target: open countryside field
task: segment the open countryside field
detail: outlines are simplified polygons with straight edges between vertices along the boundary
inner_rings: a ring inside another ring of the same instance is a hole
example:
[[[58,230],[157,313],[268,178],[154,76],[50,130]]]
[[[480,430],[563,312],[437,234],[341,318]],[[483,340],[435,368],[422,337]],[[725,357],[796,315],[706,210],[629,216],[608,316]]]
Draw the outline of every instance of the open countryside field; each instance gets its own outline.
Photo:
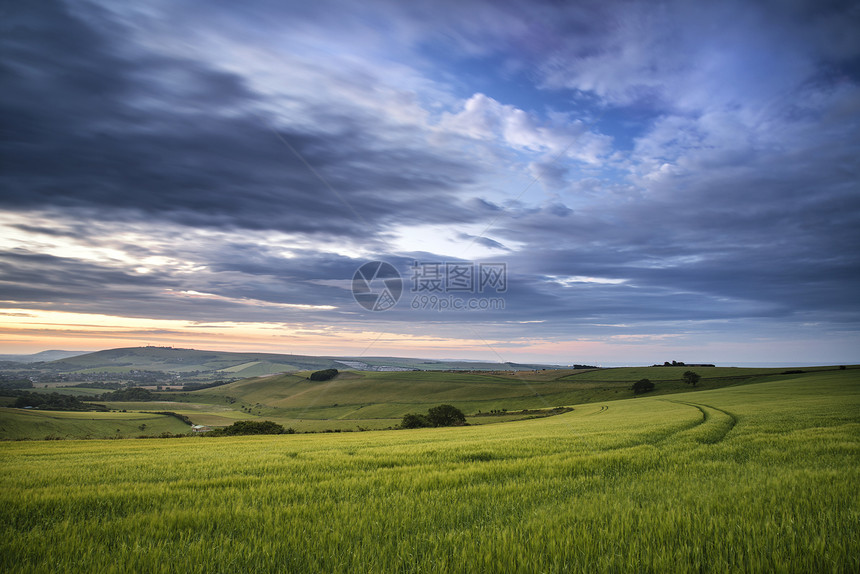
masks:
[[[174,417],[160,414],[138,412],[101,412],[45,411],[5,408],[0,406],[0,438],[31,439],[106,438],[129,438],[143,436],[158,436],[163,433],[186,434],[190,427]]]
[[[640,367],[581,371],[567,370],[523,371],[515,373],[495,372],[343,372],[334,379],[326,382],[307,381],[308,372],[252,378],[213,388],[185,393],[164,393],[159,403],[106,403],[113,409],[167,410],[182,413],[198,424],[227,425],[238,417],[253,420],[273,420],[299,431],[377,429],[392,427],[408,412],[421,412],[441,403],[452,403],[468,415],[502,410],[541,409],[600,401],[623,399],[632,396],[631,384],[641,378],[650,378],[656,385],[654,396],[691,390],[681,379],[686,367]],[[813,368],[799,375],[781,375],[787,369],[746,369],[712,367],[693,369],[703,377],[697,388],[705,390],[765,381],[770,377],[778,378],[815,376]],[[476,424],[487,422],[485,417],[471,417],[468,422]]]
[[[0,567],[5,572],[70,571],[107,572],[598,572],[857,572],[860,568],[860,490],[860,381],[854,369],[717,389],[589,404],[555,417],[497,425],[390,432],[120,441],[10,442],[0,445],[2,489],[0,496]]]
[[[551,409],[555,407],[627,398],[633,396],[631,385],[640,378],[648,378],[655,383],[655,390],[648,396],[660,396],[689,391],[690,387],[681,380],[688,367],[631,367],[594,370],[547,370],[511,372],[497,371],[471,372],[366,372],[344,371],[330,381],[316,382],[306,379],[310,372],[254,377],[199,391],[157,393],[158,400],[146,401],[98,402],[115,411],[172,411],[188,417],[196,424],[227,426],[238,420],[271,420],[300,432],[339,431],[384,429],[396,426],[407,412],[422,412],[441,403],[452,403],[466,413],[470,425],[527,418],[513,413],[522,409]],[[819,373],[833,371],[836,367],[805,368],[803,373],[785,375],[785,368],[767,369],[716,367],[693,367],[703,377],[696,389],[705,390],[756,383],[776,379],[815,377]],[[0,439],[43,438],[29,431],[18,433],[19,426],[0,425]],[[37,390],[75,394],[83,397],[84,393],[99,394],[105,390],[74,387]],[[58,436],[85,438],[71,429]],[[508,414],[490,417],[484,415],[505,409]],[[848,370],[858,373],[855,365]],[[0,423],[5,415],[0,411]]]
[[[232,374],[243,377],[298,371],[308,369],[315,370],[333,367],[345,368],[348,363],[356,363],[368,368],[377,367],[430,370],[465,369],[502,369],[535,368],[535,365],[521,365],[514,363],[491,363],[467,361],[433,361],[411,358],[385,357],[325,357],[287,354],[230,352],[148,346],[111,349],[68,357],[44,363],[40,367],[54,372],[83,374],[108,373],[126,373],[143,370],[186,374],[196,372],[217,377]]]
[[[470,425],[523,419],[532,416],[516,414],[522,409],[551,409],[555,407],[632,397],[631,384],[641,378],[649,378],[657,385],[649,396],[667,395],[691,390],[680,378],[689,367],[625,367],[613,369],[463,372],[366,372],[344,371],[330,381],[316,382],[306,379],[310,372],[254,377],[199,391],[157,393],[158,399],[149,401],[95,401],[115,411],[174,412],[188,417],[196,424],[225,427],[239,420],[270,420],[302,432],[392,429],[408,412],[422,412],[443,402],[452,403],[466,413]],[[806,368],[803,373],[786,375],[786,369],[754,369],[726,367],[694,367],[703,376],[697,388],[704,390],[793,378],[815,377],[818,373],[832,371],[837,367]],[[0,439],[43,438],[31,430],[15,425],[0,425]],[[101,394],[106,390],[75,387],[53,387],[36,391],[76,394],[84,398],[85,394]],[[78,427],[55,429],[52,436],[79,438],[108,435],[77,434]],[[61,424],[52,416],[51,424]],[[0,424],[5,415],[0,411]],[[495,410],[495,416],[485,416]]]

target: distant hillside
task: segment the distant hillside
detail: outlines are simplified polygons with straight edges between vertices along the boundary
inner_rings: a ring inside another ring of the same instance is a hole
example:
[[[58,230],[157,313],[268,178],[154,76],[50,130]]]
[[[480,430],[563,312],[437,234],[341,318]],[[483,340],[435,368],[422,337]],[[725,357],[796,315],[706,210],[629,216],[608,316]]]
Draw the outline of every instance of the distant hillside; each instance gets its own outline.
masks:
[[[164,347],[135,347],[105,350],[53,361],[46,366],[60,372],[102,371],[117,372],[134,370],[165,371],[181,373],[197,371],[221,371],[240,377],[312,369],[330,368],[334,366],[334,361],[330,358],[312,357],[307,356],[263,353],[245,353],[210,351]]]
[[[723,387],[804,378],[815,384],[823,377],[843,377],[856,381],[860,371],[855,368],[824,367],[813,369],[744,369],[725,367],[696,368],[702,379],[693,388],[681,379],[686,367],[640,367],[587,370],[504,371],[342,372],[332,379],[321,382],[309,380],[310,371],[280,375],[249,378],[198,390],[162,391],[151,401],[97,401],[114,410],[180,413],[196,424],[227,426],[238,420],[270,420],[299,431],[378,429],[396,426],[406,413],[424,413],[431,407],[443,404],[454,405],[469,417],[469,424],[481,424],[533,415],[527,410],[541,410],[634,397],[633,382],[646,378],[656,385],[646,396],[667,396],[692,390],[706,392]]]
[[[225,352],[163,347],[135,347],[105,350],[52,361],[45,366],[57,372],[109,372],[116,373],[136,370],[186,373],[198,371],[222,373],[226,376],[240,378],[288,372],[334,368],[341,370],[384,371],[424,370],[493,370],[504,371],[548,368],[548,365],[540,365],[509,363],[488,363],[465,361],[439,361],[411,358],[377,357],[322,357],[286,354]]]
[[[0,361],[6,361],[24,363],[47,362],[64,359],[89,353],[85,351],[45,350],[34,354],[15,355],[7,354],[0,355]]]
[[[468,371],[538,370],[546,368],[561,368],[556,365],[526,364],[509,362],[503,363],[457,360],[435,360],[393,357],[336,357],[334,360],[350,369],[365,371],[385,371],[408,370],[441,371],[447,370]]]

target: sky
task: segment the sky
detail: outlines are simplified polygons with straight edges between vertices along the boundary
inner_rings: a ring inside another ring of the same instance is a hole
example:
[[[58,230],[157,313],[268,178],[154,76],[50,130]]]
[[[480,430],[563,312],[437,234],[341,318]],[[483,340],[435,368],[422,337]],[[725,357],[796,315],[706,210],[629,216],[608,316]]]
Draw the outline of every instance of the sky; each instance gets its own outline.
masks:
[[[338,2],[153,0],[144,2],[36,0],[4,4],[0,12],[0,353],[29,353],[49,349],[92,350],[143,345],[345,356],[401,356],[573,364],[648,364],[670,360],[729,364],[860,364],[860,3],[835,1],[528,1]]]

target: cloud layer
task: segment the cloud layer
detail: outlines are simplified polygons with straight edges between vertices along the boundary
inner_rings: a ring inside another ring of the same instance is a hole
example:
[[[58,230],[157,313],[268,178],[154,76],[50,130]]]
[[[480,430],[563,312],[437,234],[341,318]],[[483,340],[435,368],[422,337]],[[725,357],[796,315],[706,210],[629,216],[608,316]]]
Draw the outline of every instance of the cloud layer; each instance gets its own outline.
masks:
[[[860,12],[855,3],[731,2],[703,8],[683,2],[579,2],[574,6],[532,2],[338,3],[251,2],[239,5],[161,2],[140,6],[45,0],[8,7],[0,36],[0,162],[0,297],[7,307],[189,321],[280,322],[348,333],[428,333],[455,348],[466,324],[498,348],[561,345],[578,341],[676,341],[679,346],[767,338],[775,349],[811,338],[835,342],[839,360],[850,360],[859,338],[860,165]],[[408,292],[395,310],[369,314],[354,303],[349,288],[354,269],[373,258],[392,262],[406,278],[413,261],[503,261],[509,273],[504,309],[455,313],[412,310]]]

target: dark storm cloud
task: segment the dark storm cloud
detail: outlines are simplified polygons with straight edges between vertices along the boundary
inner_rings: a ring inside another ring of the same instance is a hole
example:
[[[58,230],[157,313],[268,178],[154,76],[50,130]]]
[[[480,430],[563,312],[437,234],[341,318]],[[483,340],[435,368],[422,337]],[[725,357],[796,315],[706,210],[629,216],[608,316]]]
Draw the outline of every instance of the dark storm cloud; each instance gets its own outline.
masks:
[[[204,321],[255,321],[280,317],[332,325],[400,326],[417,332],[461,337],[466,326],[482,322],[481,335],[575,337],[605,328],[635,333],[665,325],[764,321],[778,326],[820,321],[822,330],[857,326],[860,285],[860,67],[860,13],[855,2],[724,2],[703,7],[686,2],[391,2],[150,3],[146,11],[129,4],[22,2],[6,11],[0,30],[0,209],[26,218],[6,225],[32,240],[29,248],[9,247],[0,260],[0,298],[27,307]],[[352,300],[350,279],[365,257],[390,261],[408,279],[412,261],[452,261],[437,235],[492,254],[474,259],[506,262],[509,275],[504,310],[467,313],[415,311],[407,291],[396,310],[367,313]],[[403,227],[438,224],[417,247],[393,248]],[[503,95],[529,81],[520,109]],[[124,261],[91,252],[101,246],[130,256]],[[493,79],[479,90],[468,70]],[[62,257],[45,248],[66,241]],[[278,306],[336,306],[331,310]]]
[[[801,208],[775,197],[757,198],[750,190],[742,209],[707,198],[707,192],[673,203],[645,202],[604,213],[597,212],[554,218],[550,210],[506,222],[494,234],[544,246],[508,256],[511,266],[535,277],[590,277],[622,284],[573,284],[563,289],[548,289],[557,318],[587,311],[626,319],[702,319],[754,317],[806,319],[816,317],[837,323],[859,321],[856,294],[860,286],[860,267],[853,246],[860,244],[859,228],[860,197],[834,197],[813,187],[818,193],[803,200]],[[542,297],[531,304],[535,311],[547,299]]]
[[[296,280],[296,276],[280,277],[274,274],[260,274],[253,276],[225,273],[214,276],[203,272],[181,273],[176,272],[143,274],[116,269],[102,264],[84,262],[76,259],[39,254],[6,252],[0,256],[0,300],[16,301],[16,305],[32,308],[123,316],[206,321],[275,321],[288,317],[292,320],[313,318],[313,310],[292,309],[288,312],[279,310],[278,303],[298,305],[341,305],[350,294],[340,289],[333,289]],[[313,279],[312,274],[301,279]]]
[[[10,10],[3,28],[0,107],[5,123],[3,134],[2,204],[8,208],[95,208],[125,213],[121,217],[161,218],[188,225],[272,229],[341,235],[373,235],[384,224],[404,219],[429,222],[450,220],[450,209],[438,201],[444,196],[465,221],[475,216],[450,193],[459,185],[470,181],[474,174],[460,160],[414,146],[376,139],[374,118],[320,111],[339,126],[336,134],[310,133],[281,126],[258,107],[261,99],[236,75],[212,69],[197,61],[148,53],[131,44],[119,44],[124,23],[96,10],[83,14],[59,2],[23,3]]]
[[[119,309],[133,299],[138,309],[143,309],[157,299],[158,293],[171,284],[162,278],[133,275],[123,271],[83,262],[79,260],[18,251],[3,253],[0,257],[0,298],[7,301],[15,301],[31,305],[55,304],[60,308],[67,305],[76,311],[99,313],[103,306],[116,304]]]

